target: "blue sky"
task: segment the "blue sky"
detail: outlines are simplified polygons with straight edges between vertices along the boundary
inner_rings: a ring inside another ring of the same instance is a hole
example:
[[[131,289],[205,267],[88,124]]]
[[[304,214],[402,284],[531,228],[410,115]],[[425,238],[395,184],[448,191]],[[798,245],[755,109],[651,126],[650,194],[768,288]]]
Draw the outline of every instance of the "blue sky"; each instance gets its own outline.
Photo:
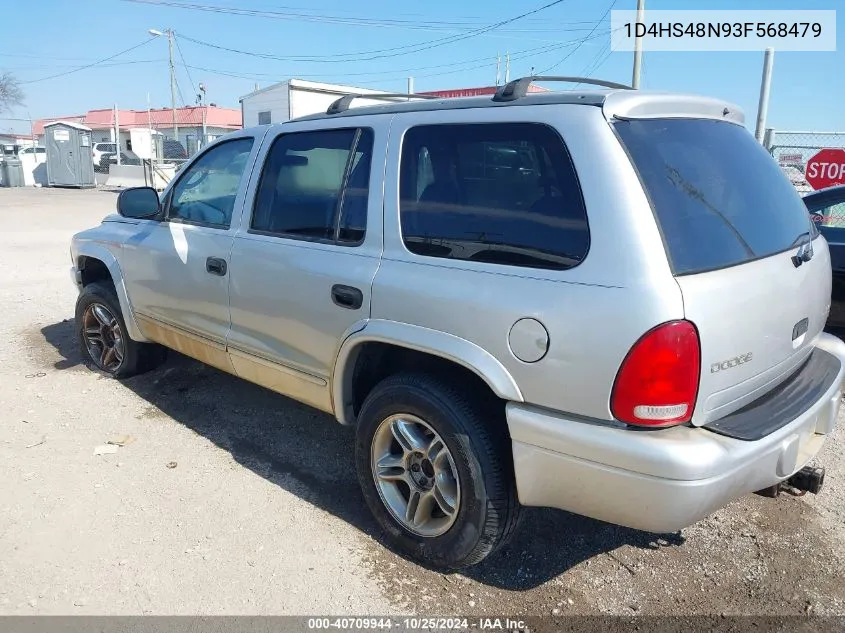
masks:
[[[494,84],[496,54],[511,51],[511,78],[555,66],[553,73],[581,75],[593,69],[593,76],[630,83],[632,53],[609,51],[609,17],[597,25],[612,0],[568,0],[519,21],[473,36],[474,31],[546,4],[551,0],[460,2],[440,0],[412,3],[366,0],[168,0],[162,2],[299,14],[296,18],[257,17],[117,0],[41,0],[37,3],[6,0],[2,13],[3,38],[0,42],[0,69],[13,72],[25,84],[26,105],[0,117],[34,118],[79,113],[100,107],[146,108],[148,93],[153,107],[169,107],[170,101],[166,38],[150,39],[146,29],[172,28],[177,34],[179,102],[194,103],[196,83],[206,83],[210,102],[238,108],[238,98],[252,90],[257,82],[263,87],[286,78],[295,77],[404,92],[407,76],[413,74],[417,91]],[[845,43],[835,52],[784,52],[776,53],[768,124],[774,128],[827,131],[845,129]],[[699,93],[731,100],[744,108],[750,128],[755,122],[763,52],[674,53],[650,52],[645,54],[642,88]],[[646,0],[647,9],[834,9],[845,6],[837,0]],[[256,57],[196,44],[192,39],[227,48],[285,58],[322,58],[320,62]],[[70,71],[146,41],[151,40],[107,63],[76,72]],[[451,37],[459,41],[408,53],[408,46]],[[0,130],[29,131],[29,122],[0,119]],[[635,9],[636,0],[616,0],[615,9]],[[845,9],[837,15],[837,29],[844,34]]]

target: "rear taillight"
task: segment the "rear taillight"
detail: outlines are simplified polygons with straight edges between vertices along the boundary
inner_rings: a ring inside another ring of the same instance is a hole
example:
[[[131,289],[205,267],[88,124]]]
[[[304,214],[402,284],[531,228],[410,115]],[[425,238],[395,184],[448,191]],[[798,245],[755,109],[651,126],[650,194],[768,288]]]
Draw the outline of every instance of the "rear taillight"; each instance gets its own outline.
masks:
[[[635,425],[655,427],[684,423],[691,419],[697,397],[700,369],[700,343],[696,327],[689,321],[681,320],[664,323],[649,331],[638,340],[627,355],[616,377],[611,398],[611,409],[614,417],[621,421]]]

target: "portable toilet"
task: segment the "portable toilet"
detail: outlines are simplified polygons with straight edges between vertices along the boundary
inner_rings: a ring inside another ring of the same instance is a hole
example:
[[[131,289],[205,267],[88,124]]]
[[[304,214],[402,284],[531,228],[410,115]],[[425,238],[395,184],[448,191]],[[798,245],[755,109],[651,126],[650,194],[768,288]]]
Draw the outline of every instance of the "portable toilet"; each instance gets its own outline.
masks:
[[[91,141],[91,129],[78,123],[65,121],[58,121],[45,124],[45,143],[47,158],[47,186],[77,187],[82,188],[95,186],[95,182]]]

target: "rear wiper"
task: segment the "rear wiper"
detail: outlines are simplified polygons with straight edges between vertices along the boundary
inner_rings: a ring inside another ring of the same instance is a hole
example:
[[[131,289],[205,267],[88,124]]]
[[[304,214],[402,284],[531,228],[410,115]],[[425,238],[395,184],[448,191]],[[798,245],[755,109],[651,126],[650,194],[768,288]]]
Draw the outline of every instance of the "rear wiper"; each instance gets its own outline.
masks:
[[[811,233],[808,231],[799,234],[789,247],[799,246],[798,252],[790,258],[796,268],[800,266],[804,263],[810,261],[814,255],[812,246]]]

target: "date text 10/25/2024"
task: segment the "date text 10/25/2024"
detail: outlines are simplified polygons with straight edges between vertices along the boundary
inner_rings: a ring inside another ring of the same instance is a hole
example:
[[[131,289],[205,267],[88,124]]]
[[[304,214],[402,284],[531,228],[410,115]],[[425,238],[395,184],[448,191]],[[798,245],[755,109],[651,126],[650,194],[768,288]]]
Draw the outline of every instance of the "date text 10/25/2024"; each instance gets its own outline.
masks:
[[[520,630],[525,630],[525,622],[521,620],[513,620],[509,618],[473,618],[419,617],[391,618],[387,617],[333,618],[309,618],[307,624],[308,630],[381,630],[396,629],[410,631],[441,631],[474,629],[479,630],[501,630],[505,631]]]

